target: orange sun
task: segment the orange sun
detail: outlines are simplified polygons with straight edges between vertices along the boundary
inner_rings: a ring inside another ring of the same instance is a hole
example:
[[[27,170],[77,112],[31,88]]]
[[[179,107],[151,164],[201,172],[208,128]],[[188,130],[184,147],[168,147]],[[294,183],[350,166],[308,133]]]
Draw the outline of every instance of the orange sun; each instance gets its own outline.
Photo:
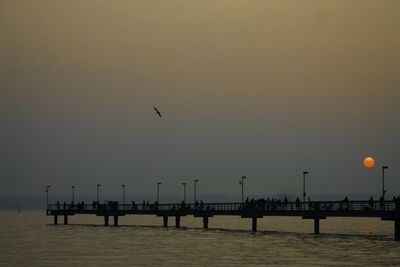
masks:
[[[369,156],[367,157],[363,160],[363,164],[365,168],[373,168],[375,166],[375,162],[374,158],[373,158]]]

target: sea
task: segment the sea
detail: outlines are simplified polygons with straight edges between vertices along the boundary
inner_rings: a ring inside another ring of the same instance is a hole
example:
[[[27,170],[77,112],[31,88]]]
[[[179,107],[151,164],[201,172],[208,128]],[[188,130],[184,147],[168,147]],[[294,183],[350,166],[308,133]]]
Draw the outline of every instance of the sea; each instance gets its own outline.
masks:
[[[203,230],[202,219],[189,216],[181,218],[181,227],[176,229],[174,218],[170,218],[168,228],[162,227],[162,217],[142,215],[130,215],[119,218],[119,226],[104,226],[103,218],[92,215],[83,215],[69,216],[69,225],[63,225],[63,218],[59,217],[59,225],[53,225],[53,217],[47,216],[44,210],[0,211],[0,266],[168,266],[350,266],[400,266],[400,242],[393,241],[394,222],[371,218],[329,218],[320,222],[321,235],[313,235],[313,221],[294,217],[265,217],[258,220],[258,233],[251,233],[251,219],[229,216],[213,217],[209,219],[209,230]]]

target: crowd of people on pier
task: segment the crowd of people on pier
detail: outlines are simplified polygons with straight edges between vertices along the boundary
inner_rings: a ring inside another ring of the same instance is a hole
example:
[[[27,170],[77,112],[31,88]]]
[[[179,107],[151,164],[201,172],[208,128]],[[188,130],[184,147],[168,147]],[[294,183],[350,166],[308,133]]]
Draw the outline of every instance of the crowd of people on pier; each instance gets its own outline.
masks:
[[[278,198],[264,198],[252,199],[247,198],[244,202],[240,204],[237,208],[242,210],[269,211],[302,210],[324,210],[328,211],[333,210],[353,210],[353,201],[352,203],[346,195],[343,200],[337,201],[311,201],[310,197],[308,197],[307,201],[301,201],[298,196],[294,202],[289,202],[286,196],[282,199]],[[171,205],[161,205],[156,201],[152,203],[143,200],[143,202],[139,205],[133,201],[129,204],[120,206],[117,201],[106,201],[102,204],[96,201],[92,201],[91,205],[86,205],[83,201],[76,203],[72,202],[68,205],[65,201],[62,205],[58,200],[55,207],[59,210],[76,210],[81,211],[89,209],[94,210],[117,210],[121,209],[126,210],[156,211],[161,209],[164,210],[179,210],[183,211],[196,210],[206,210],[225,209],[221,206],[226,204],[205,204],[202,200],[197,201],[193,204],[188,204],[183,201],[179,204]],[[386,210],[388,203],[382,195],[378,202],[371,196],[368,201],[366,201],[362,204],[361,209],[366,210]],[[391,203],[394,203],[394,208],[396,211],[400,211],[400,196],[393,196]],[[360,205],[360,202],[356,202],[356,205]],[[360,207],[355,208],[359,209]]]
[[[168,206],[163,205],[164,208],[170,210],[189,210],[193,209],[200,210],[207,210],[211,209],[209,205],[206,205],[201,199],[200,201],[196,201],[193,206],[193,207],[185,202],[183,200],[180,204],[172,205],[166,205]],[[136,204],[135,201],[132,201],[130,206],[130,210],[134,210],[138,211],[139,210],[143,211],[154,210],[158,210],[162,207],[160,205],[156,200],[153,204],[148,201],[144,201],[144,199],[141,205]]]
[[[60,209],[67,210],[76,210],[81,211],[85,210],[85,205],[84,201],[79,202],[75,204],[73,201],[69,204],[68,204],[64,201],[62,205],[62,207],[59,201],[57,201],[56,206],[59,211]]]
[[[261,198],[257,199],[251,198],[252,199],[246,198],[246,199],[243,204],[242,209],[247,210],[276,210],[287,209],[288,201],[287,197],[285,197],[283,201],[281,199],[273,198],[266,198],[268,199]]]

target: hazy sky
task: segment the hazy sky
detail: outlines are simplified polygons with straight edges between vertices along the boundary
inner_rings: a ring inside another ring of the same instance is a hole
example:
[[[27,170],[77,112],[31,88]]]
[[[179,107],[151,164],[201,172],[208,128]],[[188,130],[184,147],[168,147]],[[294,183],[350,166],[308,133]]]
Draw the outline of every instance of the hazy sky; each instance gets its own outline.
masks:
[[[130,194],[150,194],[155,192],[155,182],[162,181],[162,194],[180,194],[183,180],[188,182],[188,194],[192,194],[193,179],[199,179],[199,194],[240,195],[239,177],[247,174],[246,189],[247,194],[287,193],[300,195],[303,169],[309,170],[307,192],[311,195],[319,193],[381,193],[381,164],[388,164],[386,184],[390,193],[400,193],[400,156],[400,0],[270,1],[218,1],[212,0],[190,1],[102,1],[98,0],[72,1],[37,1],[0,0],[0,195],[28,195],[43,194],[44,185],[51,184],[54,195],[70,192],[70,185],[76,185],[80,193],[94,194],[97,182],[103,184],[102,191],[110,193],[120,192],[120,185],[125,183]],[[367,170],[360,164],[365,155],[375,156],[378,168]],[[160,120],[152,109],[156,105],[164,116]]]

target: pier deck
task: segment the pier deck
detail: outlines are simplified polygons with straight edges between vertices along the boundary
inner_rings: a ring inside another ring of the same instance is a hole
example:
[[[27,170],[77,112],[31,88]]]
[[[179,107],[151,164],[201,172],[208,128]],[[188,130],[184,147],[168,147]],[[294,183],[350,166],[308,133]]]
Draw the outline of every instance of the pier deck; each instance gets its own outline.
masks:
[[[105,225],[109,225],[109,217],[114,217],[114,225],[118,225],[118,217],[128,215],[152,215],[163,217],[163,226],[168,227],[168,217],[175,217],[175,221],[176,227],[180,227],[180,217],[187,216],[202,217],[204,228],[208,228],[209,217],[218,216],[238,216],[252,219],[252,232],[257,231],[257,219],[269,216],[296,216],[314,220],[314,234],[320,234],[319,220],[329,217],[376,217],[385,220],[390,220],[394,221],[394,234],[395,240],[400,241],[400,205],[399,201],[326,201],[290,202],[257,200],[243,203],[196,203],[160,204],[121,204],[111,201],[105,204],[98,204],[96,201],[91,204],[49,204],[47,208],[47,216],[54,216],[54,224],[58,224],[58,216],[64,216],[64,224],[68,224],[68,216],[80,214],[90,214],[98,216],[103,216]]]

